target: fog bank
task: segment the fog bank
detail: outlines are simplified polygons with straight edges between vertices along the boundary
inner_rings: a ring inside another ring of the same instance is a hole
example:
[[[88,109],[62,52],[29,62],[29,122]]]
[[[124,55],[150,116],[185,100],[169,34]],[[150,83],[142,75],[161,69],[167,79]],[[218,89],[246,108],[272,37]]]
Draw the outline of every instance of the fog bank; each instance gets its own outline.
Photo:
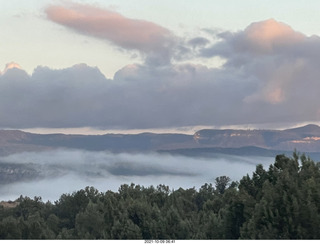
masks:
[[[30,197],[41,196],[44,202],[48,200],[53,201],[58,200],[62,193],[71,193],[87,186],[92,186],[103,192],[108,190],[117,191],[121,184],[128,184],[133,183],[145,186],[164,184],[169,186],[172,189],[195,187],[197,189],[206,183],[214,183],[214,179],[219,176],[225,175],[230,177],[234,181],[239,180],[249,172],[249,176],[254,171],[257,164],[261,164],[267,167],[274,162],[274,158],[266,157],[245,157],[217,154],[212,158],[195,158],[154,153],[150,154],[130,154],[126,153],[116,154],[105,152],[92,152],[77,150],[59,150],[54,151],[31,153],[22,153],[0,158],[0,162],[12,165],[33,167],[38,176],[28,179],[18,180],[13,183],[0,185],[0,200],[15,200],[21,195]]]

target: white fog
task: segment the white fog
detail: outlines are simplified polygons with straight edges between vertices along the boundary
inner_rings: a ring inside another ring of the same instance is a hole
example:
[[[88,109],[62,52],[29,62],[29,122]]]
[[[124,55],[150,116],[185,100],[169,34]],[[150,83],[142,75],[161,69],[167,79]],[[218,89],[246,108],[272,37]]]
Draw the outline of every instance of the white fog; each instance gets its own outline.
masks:
[[[33,180],[24,181],[8,184],[2,184],[0,187],[0,200],[15,200],[21,195],[30,197],[41,196],[43,201],[53,201],[58,200],[63,193],[70,193],[84,188],[87,186],[92,186],[103,192],[108,190],[117,191],[121,184],[128,184],[133,183],[145,186],[164,184],[173,189],[194,187],[198,189],[205,183],[214,183],[214,179],[219,176],[225,175],[230,177],[234,181],[240,180],[243,176],[247,174],[251,175],[257,164],[261,164],[266,168],[274,162],[274,158],[268,157],[244,157],[224,155],[216,155],[212,158],[196,158],[153,153],[151,154],[128,154],[126,153],[116,154],[104,152],[94,152],[75,150],[59,150],[33,153],[22,153],[0,158],[0,162],[15,164],[21,164],[32,165],[41,176]]]

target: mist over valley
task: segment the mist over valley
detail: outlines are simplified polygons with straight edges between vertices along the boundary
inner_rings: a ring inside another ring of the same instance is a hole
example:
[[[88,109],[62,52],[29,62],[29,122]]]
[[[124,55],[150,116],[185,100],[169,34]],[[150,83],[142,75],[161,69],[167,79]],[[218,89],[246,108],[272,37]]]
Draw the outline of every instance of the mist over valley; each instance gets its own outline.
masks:
[[[266,168],[274,162],[274,157],[279,154],[285,154],[290,156],[296,148],[300,153],[306,152],[312,159],[316,160],[320,158],[319,150],[320,146],[320,127],[313,125],[308,125],[303,127],[285,130],[199,130],[194,135],[145,133],[132,135],[120,134],[92,135],[38,134],[28,133],[21,131],[0,130],[0,190],[1,200],[15,200],[21,195],[33,197],[40,196],[45,200],[57,200],[62,193],[71,193],[90,185],[101,191],[117,191],[120,185],[133,183],[146,186],[164,184],[174,189],[181,188],[199,188],[206,183],[214,183],[215,178],[224,175],[229,177],[234,181],[238,181],[247,174],[251,175],[258,164],[262,164]]]
[[[55,201],[64,193],[70,193],[88,186],[92,186],[101,191],[106,191],[108,190],[117,191],[120,185],[133,183],[146,186],[164,184],[174,189],[195,187],[197,190],[202,185],[206,183],[213,183],[215,178],[222,175],[227,175],[234,181],[239,180],[245,175],[254,171],[256,164],[262,164],[266,166],[273,163],[274,159],[270,157],[244,157],[220,154],[216,154],[214,158],[196,158],[176,155],[160,154],[156,153],[136,154],[122,153],[118,154],[106,152],[94,152],[79,150],[53,150],[55,151],[39,152],[35,153],[31,152],[16,154],[0,158],[0,172],[2,180],[0,190],[1,200],[16,200],[20,195],[27,196],[41,196],[43,200]],[[3,182],[3,175],[6,175],[6,182]],[[7,168],[7,172],[3,171]]]

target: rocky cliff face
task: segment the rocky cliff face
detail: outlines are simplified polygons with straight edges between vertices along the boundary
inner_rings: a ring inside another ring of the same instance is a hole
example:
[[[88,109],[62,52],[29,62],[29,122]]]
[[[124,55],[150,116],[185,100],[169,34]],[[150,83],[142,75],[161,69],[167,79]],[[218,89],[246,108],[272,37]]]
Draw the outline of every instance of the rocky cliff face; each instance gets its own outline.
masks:
[[[194,140],[200,144],[215,147],[229,147],[236,148],[238,147],[249,146],[266,147],[264,138],[261,132],[257,130],[203,130],[196,132],[194,136]]]
[[[286,150],[291,151],[295,149],[305,152],[316,152],[320,151],[320,127],[316,125],[308,125],[306,126],[292,129],[282,130],[201,130],[195,133],[194,138],[200,145],[213,147],[234,148],[249,146],[261,147],[262,148],[280,150]]]

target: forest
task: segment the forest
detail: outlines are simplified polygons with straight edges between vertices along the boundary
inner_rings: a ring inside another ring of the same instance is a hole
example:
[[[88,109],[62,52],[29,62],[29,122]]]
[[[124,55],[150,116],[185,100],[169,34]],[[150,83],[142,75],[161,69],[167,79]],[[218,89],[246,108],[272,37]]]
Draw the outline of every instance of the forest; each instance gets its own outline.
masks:
[[[292,157],[281,155],[276,156],[275,161],[268,169],[264,169],[262,165],[257,165],[255,171],[250,175],[246,175],[238,182],[231,182],[228,176],[217,177],[214,182],[204,184],[198,189],[171,189],[165,185],[151,186],[147,187],[133,184],[120,186],[118,192],[101,192],[93,187],[88,187],[69,194],[64,194],[55,202],[43,202],[40,196],[32,198],[21,196],[13,202],[2,203],[0,207],[0,239],[174,239],[198,239],[202,240],[213,239],[320,239],[320,163],[316,163],[304,154],[300,155],[295,152]]]

